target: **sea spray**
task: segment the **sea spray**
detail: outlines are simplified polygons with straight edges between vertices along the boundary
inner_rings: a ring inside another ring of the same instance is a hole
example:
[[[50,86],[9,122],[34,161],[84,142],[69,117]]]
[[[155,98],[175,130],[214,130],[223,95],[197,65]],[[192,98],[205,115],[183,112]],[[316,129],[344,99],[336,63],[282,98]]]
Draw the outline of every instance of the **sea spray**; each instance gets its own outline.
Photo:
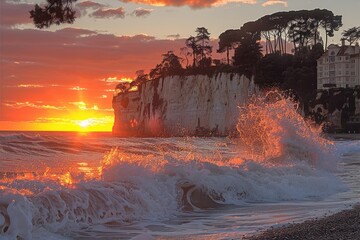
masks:
[[[246,157],[254,160],[267,161],[272,163],[281,161],[288,164],[297,161],[305,161],[316,167],[323,168],[329,170],[336,168],[337,162],[340,158],[336,153],[333,142],[321,137],[321,127],[316,126],[299,114],[299,105],[291,98],[276,90],[265,92],[264,96],[257,96],[251,99],[247,105],[240,107],[240,115],[237,127],[240,136],[237,140],[241,145]]]
[[[66,235],[88,226],[95,225],[119,224],[120,226],[145,220],[158,221],[175,218],[184,211],[195,211],[220,207],[226,205],[247,205],[256,202],[273,202],[311,200],[321,199],[345,189],[342,183],[331,171],[337,161],[332,142],[321,138],[318,131],[314,129],[299,115],[293,102],[278,93],[272,93],[256,99],[240,109],[240,115],[238,127],[240,137],[232,140],[226,139],[175,138],[161,139],[113,139],[113,147],[106,152],[97,165],[93,163],[89,154],[110,145],[108,138],[103,145],[82,142],[74,144],[61,138],[51,138],[19,136],[2,137],[1,142],[2,146],[11,145],[13,151],[18,147],[16,141],[21,140],[22,156],[26,150],[26,145],[49,146],[55,157],[77,157],[78,152],[86,152],[75,165],[73,161],[62,160],[61,172],[51,168],[28,173],[3,173],[0,182],[0,208],[1,236],[11,239],[18,237],[29,239],[42,229],[54,233]]]

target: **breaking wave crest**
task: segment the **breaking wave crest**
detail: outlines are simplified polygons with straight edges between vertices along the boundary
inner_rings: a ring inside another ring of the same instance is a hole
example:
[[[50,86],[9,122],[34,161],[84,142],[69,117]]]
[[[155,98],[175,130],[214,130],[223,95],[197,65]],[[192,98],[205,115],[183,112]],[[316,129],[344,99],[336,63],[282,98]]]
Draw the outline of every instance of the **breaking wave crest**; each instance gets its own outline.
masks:
[[[293,160],[300,161],[305,161],[312,165],[330,170],[336,168],[339,155],[335,154],[334,142],[321,137],[321,127],[315,125],[309,120],[304,119],[299,113],[301,111],[298,104],[289,97],[287,97],[281,92],[274,90],[268,92],[263,96],[258,96],[251,99],[249,104],[240,108],[240,115],[237,127],[240,136],[238,141],[243,147],[245,155],[249,158],[261,161],[267,161],[273,163],[277,161],[293,162]]]
[[[188,144],[186,148],[181,140],[176,138],[156,141],[165,141],[162,148],[156,146],[143,152],[143,144],[138,144],[137,151],[127,151],[120,147],[114,147],[104,155],[99,165],[88,169],[86,163],[82,168],[87,170],[81,171],[74,169],[62,174],[55,174],[48,171],[31,173],[21,173],[3,176],[0,180],[0,234],[10,239],[22,238],[31,239],[34,231],[39,229],[62,234],[93,224],[108,224],[113,222],[124,224],[149,219],[161,220],[170,218],[184,211],[196,211],[200,209],[217,208],[226,205],[242,205],[257,202],[273,202],[324,198],[344,189],[340,180],[331,172],[336,162],[336,153],[331,142],[320,137],[319,132],[310,127],[300,116],[292,101],[273,91],[240,109],[241,113],[238,126],[240,137],[232,140],[214,140],[221,150],[215,153],[209,150],[209,140],[187,139]],[[137,143],[151,141],[148,139],[136,139]],[[20,136],[21,140],[26,142],[26,136]],[[34,141],[45,141],[40,137]],[[11,141],[20,137],[12,136]]]

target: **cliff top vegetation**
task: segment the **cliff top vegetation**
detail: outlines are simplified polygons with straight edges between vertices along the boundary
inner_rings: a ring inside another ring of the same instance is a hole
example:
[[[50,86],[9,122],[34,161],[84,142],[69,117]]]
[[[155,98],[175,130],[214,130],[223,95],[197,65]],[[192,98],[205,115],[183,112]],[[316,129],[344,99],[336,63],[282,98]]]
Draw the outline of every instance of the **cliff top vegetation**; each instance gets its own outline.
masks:
[[[219,35],[217,52],[226,54],[226,60],[212,59],[213,48],[210,44],[210,33],[206,27],[197,27],[194,36],[189,36],[180,50],[180,57],[172,51],[164,52],[162,61],[147,73],[142,70],[137,71],[135,80],[130,83],[122,83],[116,86],[118,92],[126,92],[148,81],[174,75],[189,75],[204,74],[211,75],[220,72],[230,72],[243,74],[249,77],[254,77],[256,83],[262,88],[268,88],[277,87],[284,90],[291,90],[304,102],[316,88],[316,61],[324,52],[327,47],[329,38],[333,37],[335,32],[342,28],[342,16],[336,15],[331,11],[326,9],[306,10],[279,12],[264,16],[254,21],[245,22],[239,29],[228,29]],[[30,14],[37,28],[46,28],[54,24],[73,23],[76,17],[76,12],[73,5],[78,0],[46,0],[46,4],[40,6],[36,4]],[[360,39],[360,27],[353,27],[343,32],[343,39],[352,44]]]

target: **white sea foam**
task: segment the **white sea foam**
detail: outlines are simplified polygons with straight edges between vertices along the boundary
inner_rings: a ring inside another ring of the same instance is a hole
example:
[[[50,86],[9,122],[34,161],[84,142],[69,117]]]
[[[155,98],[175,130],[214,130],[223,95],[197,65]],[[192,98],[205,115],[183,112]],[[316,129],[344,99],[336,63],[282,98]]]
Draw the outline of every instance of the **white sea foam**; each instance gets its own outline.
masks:
[[[34,228],[44,228],[51,232],[64,233],[91,224],[105,224],[111,222],[127,223],[147,219],[165,219],[170,218],[179,212],[185,204],[190,204],[194,209],[213,207],[207,200],[220,204],[246,204],[250,202],[272,202],[321,198],[332,194],[343,189],[341,181],[331,173],[314,167],[304,162],[288,165],[272,166],[249,160],[237,165],[230,160],[226,162],[207,161],[206,159],[183,159],[168,155],[164,157],[127,155],[115,148],[104,157],[104,165],[100,179],[82,181],[67,187],[57,185],[51,181],[47,182],[33,180],[30,186],[18,184],[2,184],[9,189],[1,191],[0,203],[4,214],[8,219],[8,229],[2,234],[12,239],[18,236],[29,239]],[[187,196],[188,203],[184,202],[182,188],[187,186],[192,188],[191,196]],[[32,193],[37,188],[42,190],[35,194],[26,194],[26,190]],[[48,184],[48,189],[43,187]]]
[[[147,220],[162,220],[171,219],[185,211],[195,211],[229,205],[245,206],[253,203],[268,202],[305,201],[322,199],[346,189],[341,180],[332,173],[339,155],[331,142],[321,138],[297,113],[292,104],[286,98],[257,105],[252,103],[240,118],[239,126],[240,138],[231,140],[225,139],[181,139],[177,138],[161,139],[115,139],[110,143],[108,139],[85,142],[75,142],[74,138],[50,138],[15,135],[0,138],[1,146],[10,147],[14,149],[36,144],[46,149],[51,149],[50,156],[65,165],[69,164],[68,172],[37,171],[30,173],[4,173],[0,183],[0,222],[1,238],[14,239],[20,237],[25,239],[42,238],[47,231],[51,237],[65,236],[90,225],[126,224]],[[105,149],[110,145],[114,147],[104,154],[100,163],[85,171],[77,170],[90,168],[89,152],[99,154],[99,149]],[[79,169],[69,163],[74,156],[82,160]],[[144,233],[137,238],[153,237]]]

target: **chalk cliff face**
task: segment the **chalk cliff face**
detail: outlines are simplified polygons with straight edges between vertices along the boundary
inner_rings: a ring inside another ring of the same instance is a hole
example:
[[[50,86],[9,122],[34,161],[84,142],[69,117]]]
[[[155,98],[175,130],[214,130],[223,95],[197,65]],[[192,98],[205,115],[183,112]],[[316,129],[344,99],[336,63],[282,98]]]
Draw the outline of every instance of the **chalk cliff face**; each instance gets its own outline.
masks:
[[[250,80],[244,76],[236,74],[227,74],[223,73],[210,77],[205,75],[187,76],[172,76],[157,80],[149,81],[140,86],[139,91],[119,94],[113,98],[113,106],[115,114],[115,119],[113,129],[114,134],[120,136],[172,136],[195,135],[228,135],[235,131],[239,113],[238,106],[245,103],[247,99],[257,91],[255,84]]]

